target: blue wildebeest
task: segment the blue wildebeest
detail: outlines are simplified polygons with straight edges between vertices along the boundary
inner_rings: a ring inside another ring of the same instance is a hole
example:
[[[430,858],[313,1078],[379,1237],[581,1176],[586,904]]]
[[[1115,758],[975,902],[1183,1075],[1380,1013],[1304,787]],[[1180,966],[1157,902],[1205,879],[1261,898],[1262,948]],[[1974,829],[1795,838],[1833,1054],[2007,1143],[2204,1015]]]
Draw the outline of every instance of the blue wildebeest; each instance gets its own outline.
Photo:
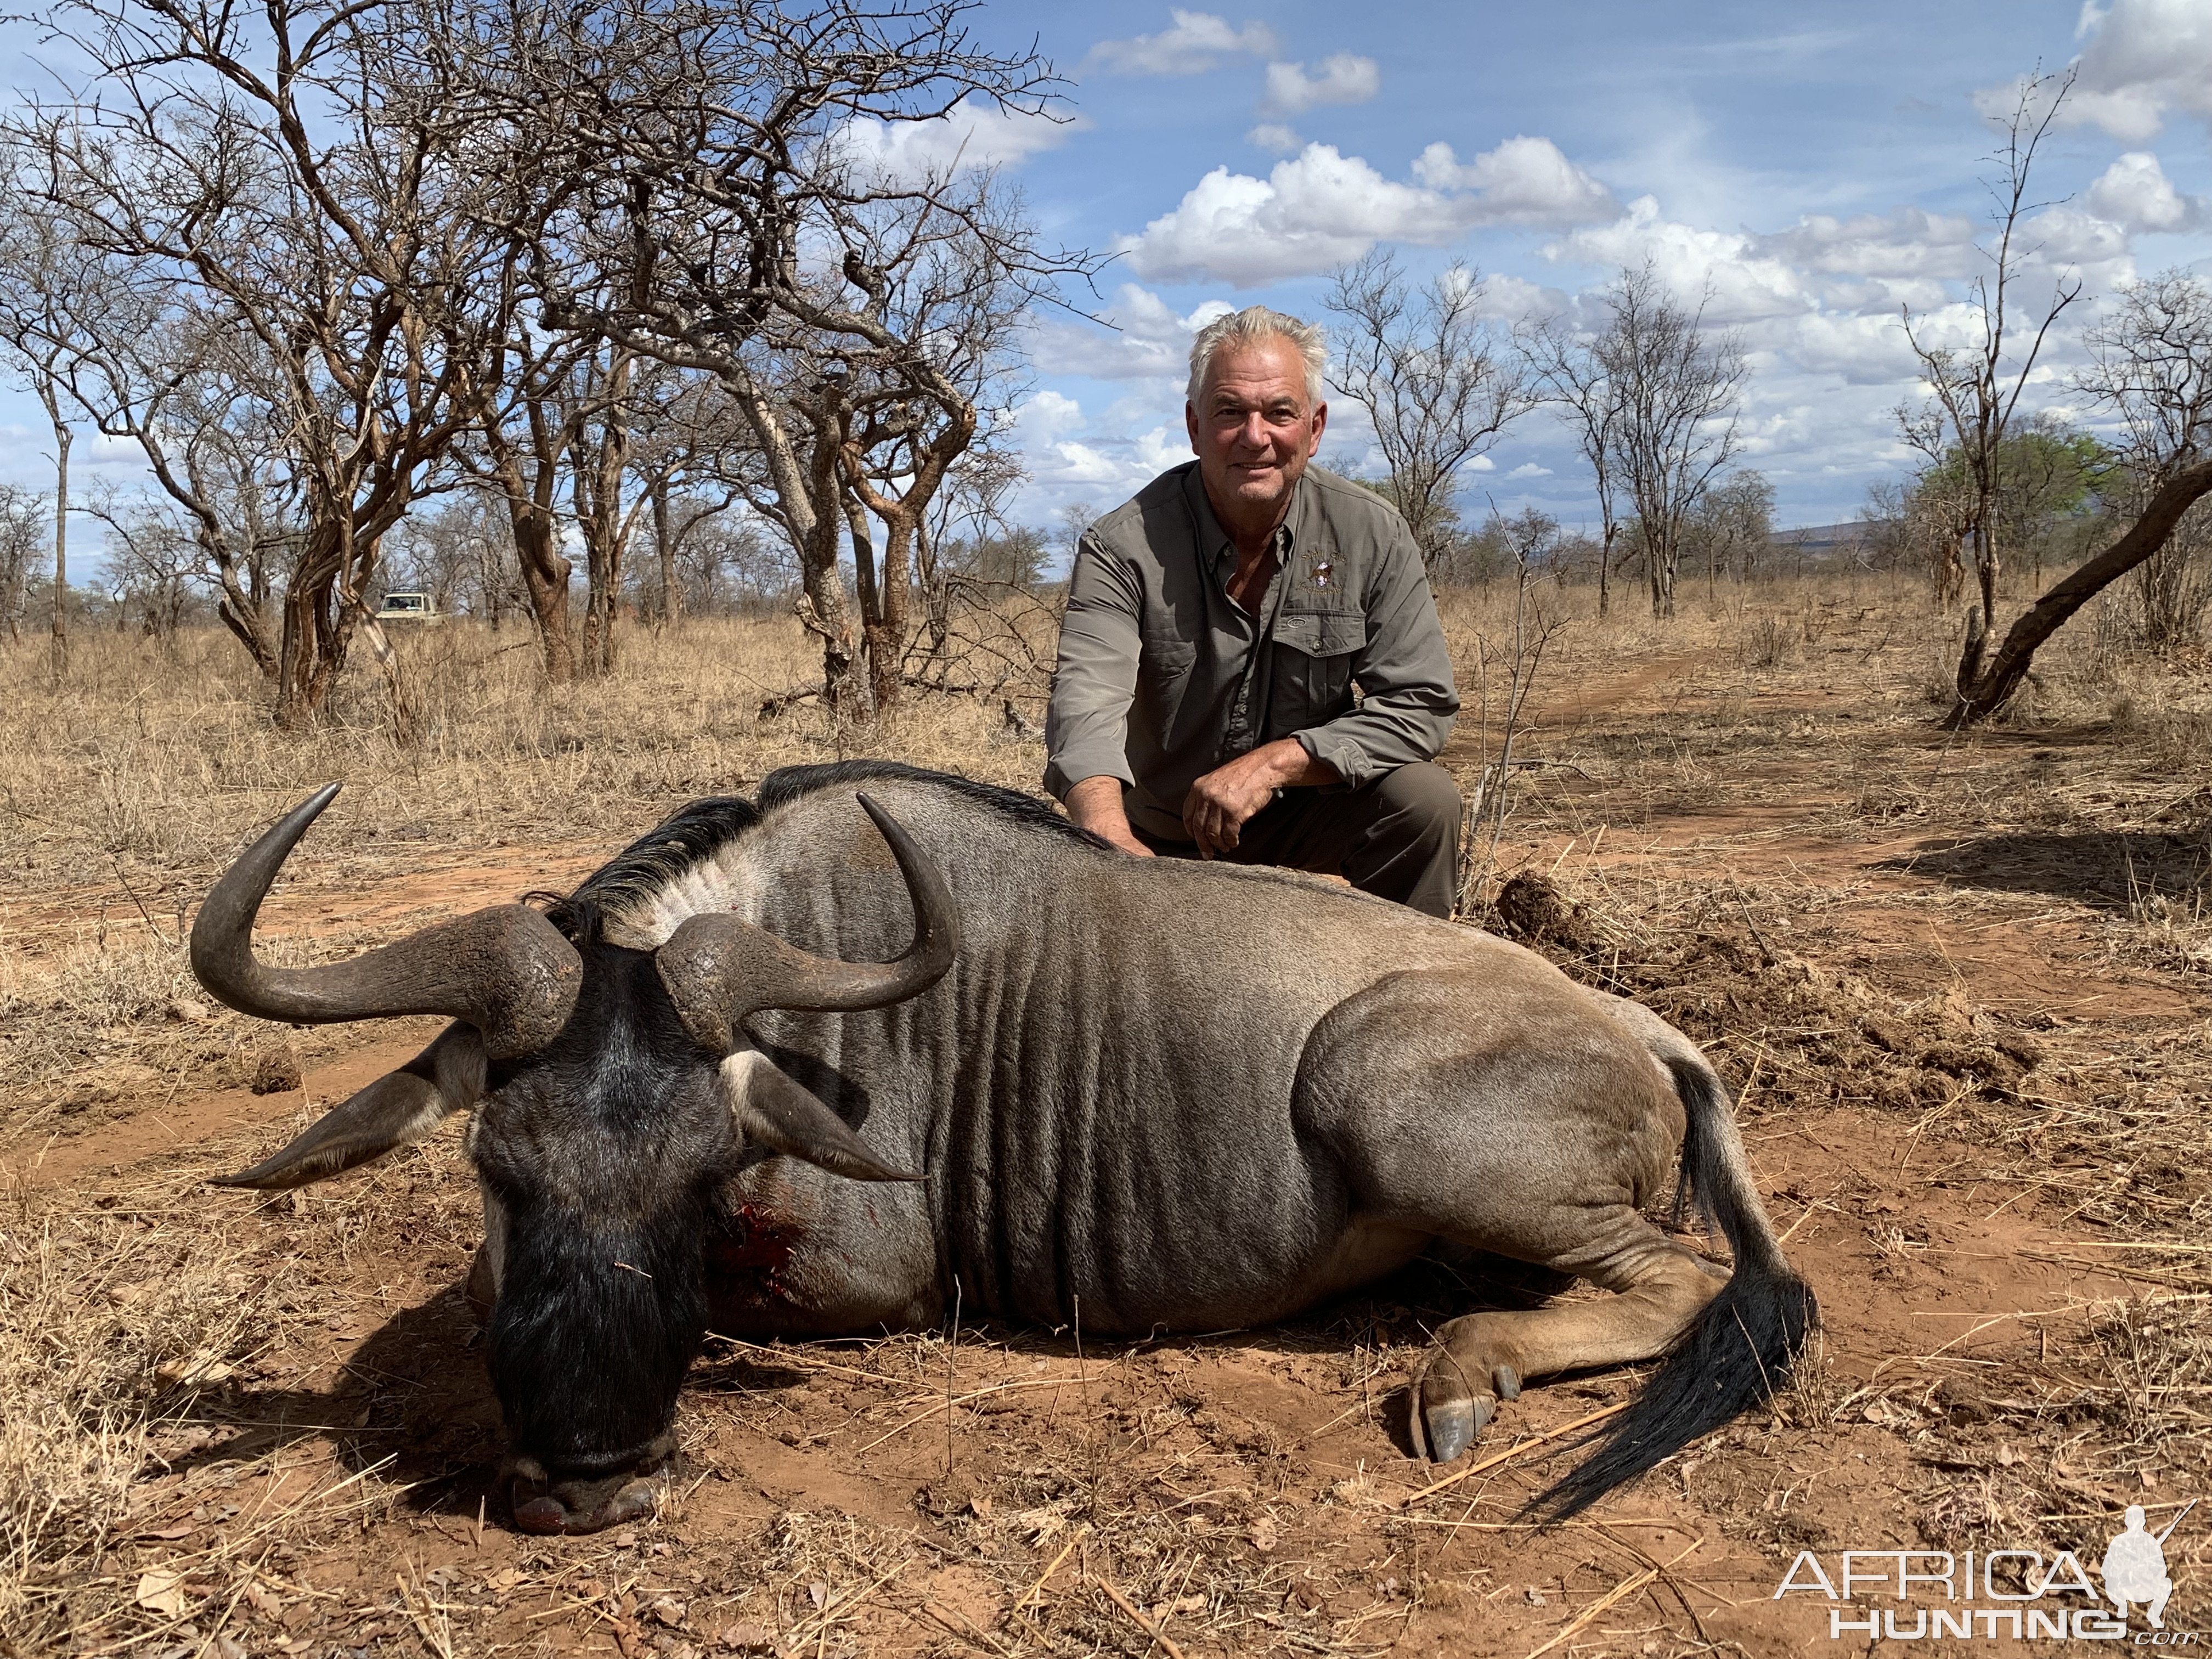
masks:
[[[1547,1495],[1555,1511],[1576,1509],[1731,1418],[1784,1376],[1814,1315],[1810,1292],[1784,1262],[1751,1182],[1724,1085],[1689,1041],[1641,1006],[1577,987],[1543,959],[1497,938],[1279,872],[1125,857],[1024,796],[881,763],[779,771],[753,800],[712,799],[686,807],[556,902],[486,908],[337,965],[280,970],[254,958],[253,919],[283,859],[336,792],[326,788],[265,834],[219,882],[194,927],[193,966],[211,993],[244,1012],[298,1023],[438,1012],[456,1022],[409,1065],[373,1084],[230,1185],[278,1189],[323,1178],[427,1137],[448,1113],[472,1111],[466,1146],[481,1180],[487,1234],[470,1276],[511,1442],[501,1473],[516,1523],[532,1532],[589,1531],[641,1512],[665,1462],[680,1381],[709,1328],[739,1335],[826,1334],[939,1323],[957,1285],[969,1310],[1109,1334],[1257,1326],[1394,1271],[1433,1244],[1467,1247],[1587,1279],[1613,1294],[1522,1311],[1477,1311],[1443,1324],[1411,1392],[1413,1444],[1437,1462],[1457,1458],[1525,1379],[1668,1355],[1593,1455]],[[1730,1275],[1644,1218],[1680,1150],[1684,1186],[1729,1241]]]

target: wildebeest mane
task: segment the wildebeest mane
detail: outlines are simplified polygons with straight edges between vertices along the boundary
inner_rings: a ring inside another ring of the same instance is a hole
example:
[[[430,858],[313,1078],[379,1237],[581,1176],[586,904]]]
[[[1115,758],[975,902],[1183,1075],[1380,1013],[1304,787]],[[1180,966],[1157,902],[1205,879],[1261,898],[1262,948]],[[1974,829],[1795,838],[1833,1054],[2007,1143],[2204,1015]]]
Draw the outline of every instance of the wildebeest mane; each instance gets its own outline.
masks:
[[[761,811],[743,797],[724,796],[702,799],[686,805],[623,850],[566,896],[532,894],[545,903],[548,919],[580,946],[598,940],[606,915],[651,899],[668,884],[759,822]]]
[[[871,782],[911,781],[932,785],[980,805],[1008,820],[1066,837],[1094,848],[1111,850],[1109,842],[1066,819],[1048,803],[1022,793],[892,761],[876,759],[857,759],[778,769],[764,780],[757,799],[763,815],[805,796],[825,790],[861,787]]]
[[[768,812],[824,790],[859,789],[872,782],[918,782],[937,787],[1013,823],[1106,850],[1108,842],[1069,822],[1046,803],[1018,792],[888,760],[857,759],[778,769],[763,781],[756,802],[732,796],[712,797],[689,803],[620,853],[568,894],[532,893],[555,926],[579,946],[598,941],[606,917],[648,902],[675,881],[757,825]]]

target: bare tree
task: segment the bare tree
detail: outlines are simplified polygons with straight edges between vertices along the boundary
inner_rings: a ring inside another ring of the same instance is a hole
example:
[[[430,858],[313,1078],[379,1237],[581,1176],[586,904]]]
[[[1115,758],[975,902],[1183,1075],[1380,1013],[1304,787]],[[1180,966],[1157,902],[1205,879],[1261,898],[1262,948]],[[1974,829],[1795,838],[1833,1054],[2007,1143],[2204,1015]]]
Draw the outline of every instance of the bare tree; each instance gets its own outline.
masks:
[[[2198,501],[2212,492],[2212,289],[2197,278],[2161,278],[2149,294],[2130,296],[2093,339],[2094,367],[2081,378],[2081,388],[2118,416],[2131,441],[2127,459],[2140,484],[2133,522],[2125,532],[2040,597],[2012,626],[1985,663],[1977,654],[1972,678],[1962,677],[1948,723],[1957,726],[1979,720],[2005,706],[2027,675],[2035,651],[2090,599],[2159,554]]]
[[[607,0],[486,25],[472,46],[483,102],[503,107],[518,149],[532,147],[550,194],[532,221],[552,303],[547,325],[588,331],[677,367],[712,374],[744,417],[751,441],[741,481],[752,504],[798,550],[805,581],[800,616],[823,641],[825,696],[842,716],[895,701],[901,682],[913,554],[933,498],[1001,394],[1020,316],[1062,276],[1090,264],[1042,250],[1017,201],[985,170],[952,160],[915,168],[869,147],[865,135],[948,116],[965,100],[1034,116],[1049,111],[1050,71],[1034,54],[985,52],[964,31],[965,0],[921,0],[890,7],[833,0],[803,9],[698,0]],[[839,563],[850,547],[860,627],[848,612]]]
[[[2019,284],[2033,251],[2021,244],[2025,218],[2045,204],[2030,200],[2030,178],[2036,154],[2052,128],[2075,77],[2071,69],[2058,76],[2033,76],[2023,81],[1991,161],[1998,170],[1986,183],[1993,199],[1994,246],[1986,252],[1990,269],[1975,279],[1970,289],[1978,337],[1964,349],[1938,344],[1905,307],[1903,323],[1932,398],[1922,409],[1900,408],[1898,419],[1905,439],[1937,464],[1955,453],[1969,481],[1966,533],[1971,543],[1979,601],[1969,612],[1967,635],[1954,678],[1961,707],[1979,701],[1984,659],[1993,629],[2002,561],[1995,514],[2007,432],[2052,325],[2082,293],[2079,278],[2060,277],[2029,327],[2015,331]],[[2021,350],[2014,331],[2026,334]]]
[[[1672,301],[1650,264],[1624,270],[1602,295],[1609,319],[1589,347],[1616,408],[1610,436],[1613,468],[1636,514],[1655,617],[1674,616],[1676,581],[1686,526],[1715,477],[1738,452],[1736,409],[1747,369],[1742,347],[1731,331],[1709,337],[1702,326],[1704,304],[1691,311]]]
[[[4,627],[11,643],[21,643],[27,575],[41,542],[40,521],[44,503],[40,495],[18,486],[0,483],[0,627]]]
[[[1687,538],[1704,551],[1707,573],[1709,602],[1717,599],[1717,577],[1733,568],[1747,580],[1772,539],[1773,487],[1761,473],[1746,468],[1711,487],[1692,511],[1687,527]]]
[[[1455,263],[1416,291],[1388,252],[1380,249],[1335,272],[1323,305],[1342,322],[1334,333],[1332,377],[1343,392],[1368,411],[1389,473],[1392,497],[1432,569],[1451,547],[1456,522],[1454,498],[1459,470],[1495,445],[1506,428],[1539,401],[1523,359],[1498,348],[1482,313],[1482,278],[1472,269]]]
[[[68,305],[70,294],[82,284],[78,268],[84,264],[64,221],[36,196],[30,153],[12,143],[0,149],[0,349],[22,385],[37,398],[47,418],[54,443],[52,602],[50,618],[51,670],[57,681],[67,673],[69,653],[66,618],[70,459],[74,434],[69,416],[71,405],[70,381],[79,334]]]
[[[157,484],[189,521],[200,562],[216,590],[217,617],[270,682],[280,675],[282,624],[276,578],[305,542],[306,481],[293,453],[283,377],[269,361],[258,337],[231,326],[219,307],[198,303],[183,285],[147,280],[125,264],[108,260],[80,267],[83,282],[68,301],[79,328],[70,380],[72,395],[103,434],[137,443]]]
[[[2112,317],[2084,332],[2094,368],[2075,377],[2075,386],[2119,417],[2125,435],[2120,453],[2127,485],[2126,505],[2136,507],[2201,453],[2212,419],[2212,283],[2175,270],[2122,289]],[[2197,570],[2207,532],[2201,506],[2183,520],[2176,534],[2135,572],[2147,646],[2161,655],[2194,640],[2212,597],[2212,582]]]
[[[650,514],[655,573],[652,591],[655,619],[663,626],[675,623],[683,613],[686,586],[678,566],[684,541],[734,505],[742,491],[721,479],[732,458],[749,447],[740,419],[710,377],[683,374],[659,364],[647,378],[648,398],[641,422],[633,462]]]
[[[1623,416],[1623,387],[1613,378],[1607,359],[1597,352],[1595,340],[1577,332],[1565,318],[1551,318],[1528,324],[1521,334],[1521,347],[1540,398],[1555,407],[1593,471],[1601,520],[1601,538],[1597,564],[1600,617],[1609,614],[1613,549],[1620,530],[1615,443]]]
[[[489,223],[481,172],[466,153],[472,113],[434,81],[405,78],[423,56],[410,48],[407,15],[385,0],[276,0],[249,15],[179,0],[67,0],[48,21],[97,71],[67,108],[33,111],[16,122],[78,244],[151,285],[173,285],[257,346],[301,492],[304,525],[288,550],[277,653],[276,720],[289,730],[312,725],[326,710],[377,568],[382,539],[479,410],[483,334],[501,325],[486,305],[502,239]]]
[[[173,641],[191,607],[193,587],[206,580],[206,568],[199,542],[173,503],[137,495],[125,496],[111,488],[95,488],[84,509],[106,529],[106,567],[118,628],[127,625],[129,616],[135,611],[143,633],[165,643]]]

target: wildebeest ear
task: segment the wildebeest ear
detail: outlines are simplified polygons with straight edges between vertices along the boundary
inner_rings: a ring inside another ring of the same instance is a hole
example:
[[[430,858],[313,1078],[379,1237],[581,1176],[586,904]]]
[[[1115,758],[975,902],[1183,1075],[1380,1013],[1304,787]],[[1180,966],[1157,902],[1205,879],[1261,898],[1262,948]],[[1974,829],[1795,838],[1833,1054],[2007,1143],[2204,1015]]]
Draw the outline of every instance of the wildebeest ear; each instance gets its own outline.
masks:
[[[749,1139],[842,1176],[872,1182],[915,1182],[923,1178],[886,1165],[834,1111],[757,1050],[744,1049],[722,1061],[721,1074],[736,1124]]]
[[[282,1191],[322,1180],[427,1138],[448,1114],[471,1107],[483,1093],[486,1066],[483,1039],[472,1025],[456,1022],[407,1065],[379,1079],[333,1109],[301,1135],[270,1158],[234,1176],[211,1178],[210,1185]]]

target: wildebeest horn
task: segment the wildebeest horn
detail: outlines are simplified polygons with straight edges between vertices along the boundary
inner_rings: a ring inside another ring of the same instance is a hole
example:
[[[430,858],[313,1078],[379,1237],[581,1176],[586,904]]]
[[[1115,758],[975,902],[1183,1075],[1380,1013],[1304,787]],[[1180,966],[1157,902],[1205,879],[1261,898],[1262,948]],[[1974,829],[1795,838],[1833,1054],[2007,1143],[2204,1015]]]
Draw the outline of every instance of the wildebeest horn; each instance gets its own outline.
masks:
[[[495,1060],[533,1052],[557,1036],[573,1008],[581,976],[581,960],[568,941],[539,913],[519,903],[491,908],[431,927],[344,963],[299,969],[270,968],[255,958],[251,934],[258,911],[289,852],[339,791],[334,782],[294,810],[246,850],[217,883],[201,908],[191,939],[191,960],[198,981],[216,998],[242,1013],[293,1023],[316,1024],[414,1014],[441,1014],[468,1021],[482,1034],[487,1055]]]
[[[695,915],[679,926],[657,954],[656,964],[664,985],[693,1037],[709,1050],[727,1054],[741,1045],[738,1028],[750,1014],[768,1008],[846,1012],[888,1006],[918,994],[933,986],[950,968],[957,947],[957,911],[939,871],[896,821],[865,793],[858,802],[882,832],[905,879],[915,913],[914,942],[902,956],[890,963],[848,963],[803,951],[751,923],[727,913]]]

